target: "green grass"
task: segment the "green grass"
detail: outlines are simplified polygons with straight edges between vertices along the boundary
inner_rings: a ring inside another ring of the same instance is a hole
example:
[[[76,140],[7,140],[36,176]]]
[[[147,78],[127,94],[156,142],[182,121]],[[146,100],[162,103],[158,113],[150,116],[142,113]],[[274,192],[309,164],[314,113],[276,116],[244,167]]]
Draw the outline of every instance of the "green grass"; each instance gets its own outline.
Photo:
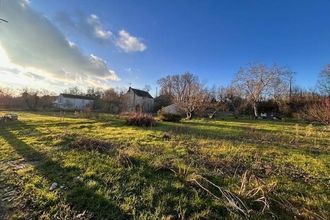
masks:
[[[0,219],[55,219],[91,218],[102,219],[203,219],[240,218],[247,217],[255,219],[271,218],[275,216],[281,219],[293,219],[293,217],[326,219],[330,214],[330,170],[330,158],[329,153],[330,133],[329,128],[297,122],[273,121],[260,121],[244,119],[208,120],[195,120],[178,123],[160,123],[154,128],[143,128],[126,126],[124,120],[116,116],[100,114],[94,119],[73,118],[69,113],[64,118],[52,113],[29,113],[19,112],[19,122],[0,123]],[[70,147],[70,143],[81,137],[97,140],[103,140],[109,143],[109,152],[88,151]],[[172,134],[169,141],[161,138],[166,131]],[[58,183],[58,188],[51,192],[49,188],[53,182]]]

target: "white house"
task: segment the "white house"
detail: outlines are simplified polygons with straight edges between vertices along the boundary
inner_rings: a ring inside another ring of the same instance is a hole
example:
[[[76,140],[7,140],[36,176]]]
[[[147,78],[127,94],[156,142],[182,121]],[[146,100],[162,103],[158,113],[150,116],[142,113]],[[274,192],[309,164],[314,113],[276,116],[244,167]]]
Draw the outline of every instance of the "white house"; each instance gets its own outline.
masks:
[[[84,96],[80,95],[64,94],[60,94],[54,103],[54,105],[58,108],[68,110],[81,110],[88,107],[92,108],[94,104],[94,98],[92,97]]]
[[[153,110],[154,105],[154,101],[153,97],[149,94],[149,92],[129,87],[129,89],[125,96],[126,96],[126,99],[127,111],[134,112],[152,112]]]

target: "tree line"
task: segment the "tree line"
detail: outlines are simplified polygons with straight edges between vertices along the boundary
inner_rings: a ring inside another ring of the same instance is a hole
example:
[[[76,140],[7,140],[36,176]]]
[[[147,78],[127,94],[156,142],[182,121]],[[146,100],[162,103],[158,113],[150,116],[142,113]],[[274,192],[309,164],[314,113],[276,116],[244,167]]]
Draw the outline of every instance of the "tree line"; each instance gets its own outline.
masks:
[[[160,89],[160,95],[154,99],[155,103],[154,113],[163,107],[174,103],[180,111],[188,120],[195,116],[206,117],[213,117],[219,112],[231,112],[237,117],[242,114],[250,114],[257,118],[263,113],[292,117],[300,116],[311,120],[324,121],[329,121],[330,97],[330,63],[320,72],[318,82],[314,90],[310,91],[298,87],[293,83],[294,74],[290,69],[276,64],[268,66],[264,64],[255,63],[243,67],[236,73],[234,78],[229,86],[218,86],[208,87],[202,83],[196,75],[188,72],[181,74],[170,75],[160,78],[157,82]],[[4,88],[0,88],[0,107],[12,109],[46,110],[53,108],[53,103],[56,99],[56,95],[46,90],[39,90],[26,88],[20,91],[14,91]],[[75,95],[83,95],[93,97],[95,100],[93,108],[96,110],[113,113],[119,113],[125,110],[125,94],[127,90],[110,88],[105,90],[98,88],[88,88],[85,92],[77,87],[73,87],[62,92]],[[145,89],[150,90],[150,86],[146,86]]]
[[[293,85],[294,73],[288,68],[274,64],[270,66],[263,64],[251,64],[240,69],[236,74],[231,84],[226,87],[215,87],[209,88],[202,84],[197,76],[188,72],[181,74],[169,75],[159,79],[157,83],[160,87],[160,96],[159,101],[165,104],[174,103],[181,112],[185,114],[187,119],[191,119],[194,115],[214,117],[215,114],[220,111],[231,111],[237,116],[241,114],[251,114],[256,118],[260,117],[262,112],[272,117],[286,116],[290,117],[295,116],[303,117],[309,120],[313,120],[329,124],[330,114],[330,64],[321,72],[315,91],[308,91]]]
[[[45,90],[40,90],[28,88],[25,88],[21,90],[12,90],[8,88],[0,88],[0,109],[28,110],[54,110],[54,103],[58,95],[52,92]],[[62,93],[92,97],[95,99],[93,109],[96,110],[113,113],[119,113],[123,109],[124,101],[124,95],[126,91],[123,89],[116,89],[110,88],[106,90],[98,88],[89,88],[85,91],[77,87],[73,87],[65,90]]]

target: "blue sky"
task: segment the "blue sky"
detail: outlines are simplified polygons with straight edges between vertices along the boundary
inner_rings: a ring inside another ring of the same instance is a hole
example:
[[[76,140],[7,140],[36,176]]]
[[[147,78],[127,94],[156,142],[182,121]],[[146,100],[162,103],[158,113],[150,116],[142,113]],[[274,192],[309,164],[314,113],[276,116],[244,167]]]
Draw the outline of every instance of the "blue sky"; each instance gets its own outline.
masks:
[[[326,0],[281,0],[271,1],[243,0],[223,1],[217,0],[211,1],[179,0],[147,0],[141,1],[115,0],[100,1],[92,0],[32,0],[25,6],[35,13],[46,17],[53,26],[83,54],[93,54],[103,62],[120,80],[107,79],[102,81],[104,86],[120,87],[128,87],[130,82],[135,87],[142,88],[147,84],[155,88],[157,79],[165,75],[181,73],[188,71],[198,75],[201,81],[209,85],[228,85],[239,68],[253,62],[259,62],[269,64],[276,63],[288,67],[296,73],[296,83],[309,89],[315,85],[318,74],[326,64],[330,62],[330,1]],[[6,46],[4,40],[0,38],[0,42],[10,60],[14,56]],[[4,5],[0,12],[0,18],[9,1],[3,0]],[[55,90],[59,90],[61,83],[57,82]],[[41,70],[34,79],[35,82],[43,71]],[[65,84],[61,87],[71,86],[70,82]],[[92,85],[97,85],[98,80],[94,80]],[[86,20],[90,21],[90,26],[86,25]],[[0,24],[0,32],[4,25]],[[41,78],[47,81],[47,76]],[[31,26],[38,25],[31,22]],[[40,69],[49,69],[36,66]],[[105,77],[101,70],[100,74]],[[25,0],[16,0],[20,2]]]

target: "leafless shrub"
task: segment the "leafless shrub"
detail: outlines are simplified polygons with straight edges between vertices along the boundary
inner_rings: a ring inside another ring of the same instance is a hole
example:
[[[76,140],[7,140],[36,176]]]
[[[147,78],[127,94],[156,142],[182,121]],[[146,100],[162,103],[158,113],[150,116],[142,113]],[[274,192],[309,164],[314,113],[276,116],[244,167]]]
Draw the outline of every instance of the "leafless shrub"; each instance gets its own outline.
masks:
[[[156,125],[156,121],[155,120],[151,115],[142,113],[133,113],[135,114],[131,114],[126,120],[126,123],[129,125],[131,125],[143,127],[143,126],[147,127],[151,127]]]
[[[307,106],[302,112],[302,117],[307,120],[313,122],[317,122],[326,125],[330,125],[330,98],[328,97],[329,98],[324,98],[316,101]]]

